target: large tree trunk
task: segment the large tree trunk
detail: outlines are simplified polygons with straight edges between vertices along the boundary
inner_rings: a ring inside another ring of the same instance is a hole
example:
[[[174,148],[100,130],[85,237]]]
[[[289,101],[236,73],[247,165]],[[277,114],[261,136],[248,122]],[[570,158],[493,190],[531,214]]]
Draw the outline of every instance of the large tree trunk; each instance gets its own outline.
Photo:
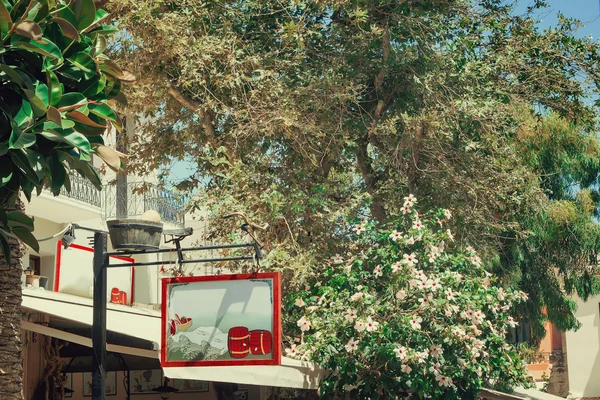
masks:
[[[22,297],[21,286],[23,248],[22,244],[17,239],[9,238],[9,243],[11,251],[11,263],[7,265],[5,257],[0,254],[0,400],[23,400],[23,369],[22,346],[20,335],[20,331],[22,315],[21,308]],[[16,205],[6,211],[16,210],[24,211],[23,201],[17,200]]]

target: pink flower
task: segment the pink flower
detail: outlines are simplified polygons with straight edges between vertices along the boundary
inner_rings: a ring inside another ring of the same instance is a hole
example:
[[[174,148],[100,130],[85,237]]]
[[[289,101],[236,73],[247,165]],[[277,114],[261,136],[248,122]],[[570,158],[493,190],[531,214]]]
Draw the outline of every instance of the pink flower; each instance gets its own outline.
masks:
[[[297,355],[296,345],[295,344],[285,350],[287,356],[292,357],[292,358]]]
[[[311,322],[304,317],[303,317],[297,321],[297,324],[300,328],[302,332],[304,332],[310,330],[311,326]]]
[[[400,347],[397,347],[393,350],[395,354],[398,359],[403,360],[408,356],[408,352],[406,348],[402,346],[398,346]]]
[[[439,385],[442,386],[449,387],[453,385],[451,378],[441,375],[436,375],[436,377],[435,378]]]
[[[438,358],[443,354],[443,350],[441,346],[439,345],[435,345],[431,347],[430,352],[431,356],[437,358]]]
[[[348,353],[352,353],[356,350],[358,343],[358,341],[355,341],[354,338],[351,338],[344,347]]]
[[[354,328],[359,332],[363,332],[366,328],[365,322],[361,320],[356,320],[356,322]]]
[[[406,197],[404,197],[404,204],[407,205],[412,206],[417,203],[417,198],[412,194],[410,194]]]
[[[355,311],[351,309],[348,309],[345,315],[345,319],[349,322],[351,323],[352,322],[356,319],[357,316]]]
[[[380,266],[376,266],[373,272],[376,277],[381,277],[383,274],[382,267]]]
[[[411,268],[416,264],[418,263],[418,261],[414,253],[410,253],[412,254],[404,254],[401,263],[406,265]]]
[[[417,330],[421,329],[421,323],[423,320],[421,317],[417,316],[413,316],[410,321],[410,324],[413,329]]]
[[[395,230],[389,235],[389,237],[392,241],[396,242],[401,239],[402,239],[403,235]]]
[[[295,305],[299,307],[304,307],[306,305],[302,298],[297,298],[295,301]]]
[[[403,366],[402,364],[401,370],[403,373],[410,374],[412,370],[413,369],[409,366],[404,364]]]
[[[365,325],[366,325],[366,329],[368,332],[372,332],[377,331],[377,330],[379,326],[379,322],[372,320],[372,318],[368,316]]]
[[[358,224],[354,226],[353,230],[354,230],[356,234],[360,235],[362,233],[366,230],[366,227],[362,224]]]

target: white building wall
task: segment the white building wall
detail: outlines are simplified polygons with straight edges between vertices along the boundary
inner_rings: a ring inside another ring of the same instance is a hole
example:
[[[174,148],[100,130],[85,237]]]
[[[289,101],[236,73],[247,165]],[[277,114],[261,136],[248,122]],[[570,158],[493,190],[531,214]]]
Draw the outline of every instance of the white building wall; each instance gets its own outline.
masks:
[[[600,397],[600,296],[590,298],[587,302],[577,300],[578,308],[575,315],[582,325],[580,329],[576,331],[570,331],[566,333],[567,354],[569,385],[569,389],[572,396],[576,398],[587,397]]]

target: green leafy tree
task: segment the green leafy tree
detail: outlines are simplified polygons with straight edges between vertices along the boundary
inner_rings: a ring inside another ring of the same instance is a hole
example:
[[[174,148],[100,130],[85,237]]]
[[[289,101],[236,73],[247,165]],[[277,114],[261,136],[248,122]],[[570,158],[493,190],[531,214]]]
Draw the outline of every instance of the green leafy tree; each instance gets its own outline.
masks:
[[[348,246],[348,256],[334,255],[322,264],[316,265],[314,277],[307,282],[306,287],[289,295],[285,306],[291,313],[286,331],[291,333],[287,356],[314,361],[334,372],[322,383],[321,394],[344,398],[340,393],[348,393],[352,398],[371,399],[401,397],[408,398],[460,399],[473,398],[485,382],[499,381],[514,385],[529,385],[529,380],[524,365],[513,346],[506,344],[506,331],[519,324],[510,314],[512,306],[527,299],[527,295],[517,291],[507,291],[493,284],[494,277],[483,268],[481,259],[472,247],[461,251],[455,247],[453,234],[444,225],[453,216],[449,210],[441,210],[420,216],[415,208],[416,198],[410,195],[405,198],[406,212],[383,229],[368,221],[354,221],[353,233],[348,226],[347,234],[355,238]]]
[[[111,168],[120,169],[120,155],[104,145],[102,136],[111,126],[120,129],[119,119],[112,107],[120,94],[121,81],[131,80],[132,76],[123,71],[104,53],[107,45],[106,35],[117,31],[113,26],[102,24],[109,14],[103,9],[97,9],[92,0],[34,0],[30,1],[2,0],[0,4],[0,39],[2,43],[0,58],[0,297],[2,337],[0,345],[4,349],[0,355],[0,398],[22,399],[22,365],[19,327],[21,319],[21,257],[23,253],[19,239],[37,251],[38,245],[33,234],[34,221],[23,213],[23,204],[18,196],[23,193],[28,200],[46,187],[56,196],[63,188],[70,191],[70,174],[77,173],[88,179],[100,190],[101,184],[99,177],[88,163],[93,153],[103,159]]]
[[[541,31],[535,17],[546,5],[538,0],[522,15],[514,14],[513,3],[496,0],[367,1],[324,1],[168,2],[124,0],[112,6],[127,34],[121,35],[114,53],[141,78],[128,94],[130,105],[140,113],[145,136],[134,139],[130,148],[139,156],[130,167],[145,173],[182,158],[193,162],[197,170],[178,186],[183,190],[199,188],[195,206],[210,209],[210,235],[229,239],[235,225],[219,218],[233,210],[246,213],[266,248],[266,267],[285,271],[287,290],[294,292],[315,276],[309,265],[320,265],[327,254],[346,253],[348,237],[341,233],[348,216],[368,215],[383,224],[403,210],[403,197],[413,192],[427,208],[444,207],[453,211],[457,241],[476,247],[505,288],[520,288],[531,296],[517,309],[530,320],[536,337],[543,335],[544,306],[550,319],[565,330],[577,327],[570,294],[586,297],[598,292],[596,258],[600,235],[594,221],[598,204],[597,96],[600,77],[598,42],[577,36],[578,22],[561,16],[557,26]]]

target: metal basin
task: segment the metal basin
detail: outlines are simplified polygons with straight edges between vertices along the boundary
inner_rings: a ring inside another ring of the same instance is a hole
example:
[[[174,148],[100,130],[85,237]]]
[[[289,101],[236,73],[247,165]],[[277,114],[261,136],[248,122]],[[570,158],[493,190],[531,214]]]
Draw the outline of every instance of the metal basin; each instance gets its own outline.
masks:
[[[120,220],[112,220],[107,222],[110,238],[114,249],[121,250],[147,250],[159,248],[161,237],[163,230],[163,223],[136,219],[124,219]]]

